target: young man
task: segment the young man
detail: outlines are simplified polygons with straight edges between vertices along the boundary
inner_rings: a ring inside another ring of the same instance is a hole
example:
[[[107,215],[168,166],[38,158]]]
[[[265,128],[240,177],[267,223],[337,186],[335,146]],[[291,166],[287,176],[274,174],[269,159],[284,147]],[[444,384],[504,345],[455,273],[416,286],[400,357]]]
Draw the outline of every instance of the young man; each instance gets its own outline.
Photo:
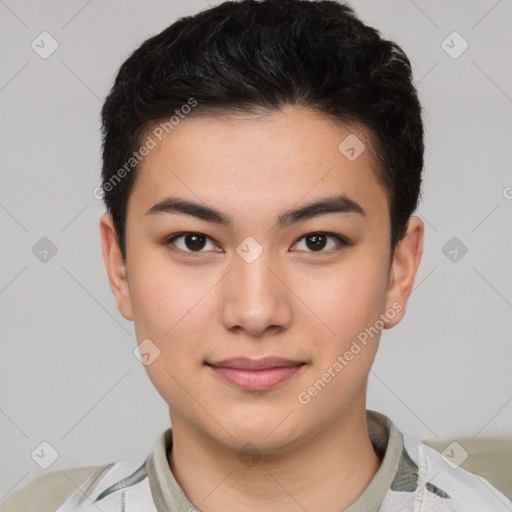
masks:
[[[419,199],[424,150],[421,111],[408,59],[398,46],[361,22],[349,7],[333,2],[286,0],[244,1],[220,5],[179,21],[146,42],[123,64],[103,109],[103,191],[108,212],[100,220],[104,261],[120,313],[134,323],[142,357],[151,381],[168,404],[171,424],[146,460],[125,460],[75,471],[73,480],[80,486],[62,488],[56,473],[38,480],[8,500],[2,510],[115,511],[351,511],[511,511],[507,498],[480,477],[448,465],[438,452],[399,432],[388,417],[366,409],[366,385],[382,329],[391,328],[402,319],[422,254],[423,223],[413,214]]]

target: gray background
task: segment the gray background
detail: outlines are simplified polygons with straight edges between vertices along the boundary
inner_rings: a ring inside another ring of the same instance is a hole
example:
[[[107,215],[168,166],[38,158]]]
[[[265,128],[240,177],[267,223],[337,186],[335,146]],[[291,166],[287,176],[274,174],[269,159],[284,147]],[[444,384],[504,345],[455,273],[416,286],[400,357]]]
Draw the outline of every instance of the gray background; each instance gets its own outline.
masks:
[[[0,500],[46,471],[114,461],[126,455],[146,456],[160,433],[169,426],[168,410],[133,353],[136,343],[132,324],[120,317],[106,277],[101,253],[98,222],[104,206],[92,195],[100,176],[99,110],[121,62],[147,37],[156,34],[181,16],[195,13],[209,5],[203,0],[98,1],[58,1],[0,0],[1,73],[0,77],[1,141],[0,219],[2,234],[0,277],[1,342],[0,375]],[[352,1],[361,18],[401,45],[410,58],[424,110],[427,143],[424,194],[418,213],[426,223],[424,255],[405,319],[395,328],[383,333],[380,350],[370,376],[368,407],[388,414],[403,431],[421,439],[454,439],[464,437],[512,437],[511,263],[512,162],[512,73],[510,65],[512,6],[511,0],[445,1]],[[60,46],[45,60],[30,45],[46,30]],[[59,456],[45,471],[30,457],[35,448],[46,453],[42,441],[49,442]],[[38,241],[45,236],[57,247],[57,254],[48,253],[46,263],[37,258]],[[457,31],[470,46],[455,59],[464,42],[451,32]]]

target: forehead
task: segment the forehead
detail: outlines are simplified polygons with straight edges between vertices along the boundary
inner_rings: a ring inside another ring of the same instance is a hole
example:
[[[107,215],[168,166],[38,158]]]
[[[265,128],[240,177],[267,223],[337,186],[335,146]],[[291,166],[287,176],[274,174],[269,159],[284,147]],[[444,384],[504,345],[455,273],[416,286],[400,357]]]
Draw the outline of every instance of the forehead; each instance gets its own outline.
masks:
[[[377,177],[373,147],[369,134],[363,127],[354,125],[343,125],[320,113],[303,108],[289,107],[282,111],[256,115],[235,115],[186,117],[158,139],[150,129],[146,135],[154,139],[155,145],[139,166],[137,177],[130,199],[131,205],[139,214],[167,196],[179,196],[214,206],[219,209],[236,208],[238,214],[245,212],[249,216],[282,209],[319,197],[341,193],[360,203],[365,203],[370,213],[382,214],[382,208],[387,209],[387,196]]]

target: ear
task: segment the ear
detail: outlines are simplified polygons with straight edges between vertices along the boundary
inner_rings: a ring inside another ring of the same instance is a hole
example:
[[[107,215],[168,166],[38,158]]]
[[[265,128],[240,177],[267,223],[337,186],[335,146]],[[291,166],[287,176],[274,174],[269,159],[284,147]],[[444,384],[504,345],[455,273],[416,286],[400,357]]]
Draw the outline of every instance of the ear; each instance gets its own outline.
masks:
[[[387,311],[393,310],[396,314],[391,318],[385,320],[385,329],[393,327],[400,322],[404,315],[406,308],[406,304],[412,290],[415,278],[422,254],[423,248],[424,222],[418,217],[412,215],[408,222],[406,235],[398,244],[395,250],[390,270],[390,277],[387,294],[387,301],[386,305]]]
[[[119,311],[124,318],[128,320],[133,320],[133,314],[129,289],[126,271],[126,265],[122,257],[121,251],[118,244],[116,231],[113,222],[112,216],[106,212],[100,219],[100,228],[102,248],[104,261],[110,285],[116,299]]]

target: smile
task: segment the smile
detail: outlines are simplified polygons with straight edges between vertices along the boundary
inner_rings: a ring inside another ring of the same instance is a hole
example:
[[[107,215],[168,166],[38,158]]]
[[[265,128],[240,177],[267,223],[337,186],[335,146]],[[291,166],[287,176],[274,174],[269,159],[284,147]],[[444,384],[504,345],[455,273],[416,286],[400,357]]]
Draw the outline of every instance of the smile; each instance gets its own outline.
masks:
[[[306,363],[274,358],[268,358],[261,360],[254,360],[239,358],[219,362],[214,364],[206,363],[218,377],[241,389],[253,391],[258,391],[270,389],[288,380],[299,371]]]

